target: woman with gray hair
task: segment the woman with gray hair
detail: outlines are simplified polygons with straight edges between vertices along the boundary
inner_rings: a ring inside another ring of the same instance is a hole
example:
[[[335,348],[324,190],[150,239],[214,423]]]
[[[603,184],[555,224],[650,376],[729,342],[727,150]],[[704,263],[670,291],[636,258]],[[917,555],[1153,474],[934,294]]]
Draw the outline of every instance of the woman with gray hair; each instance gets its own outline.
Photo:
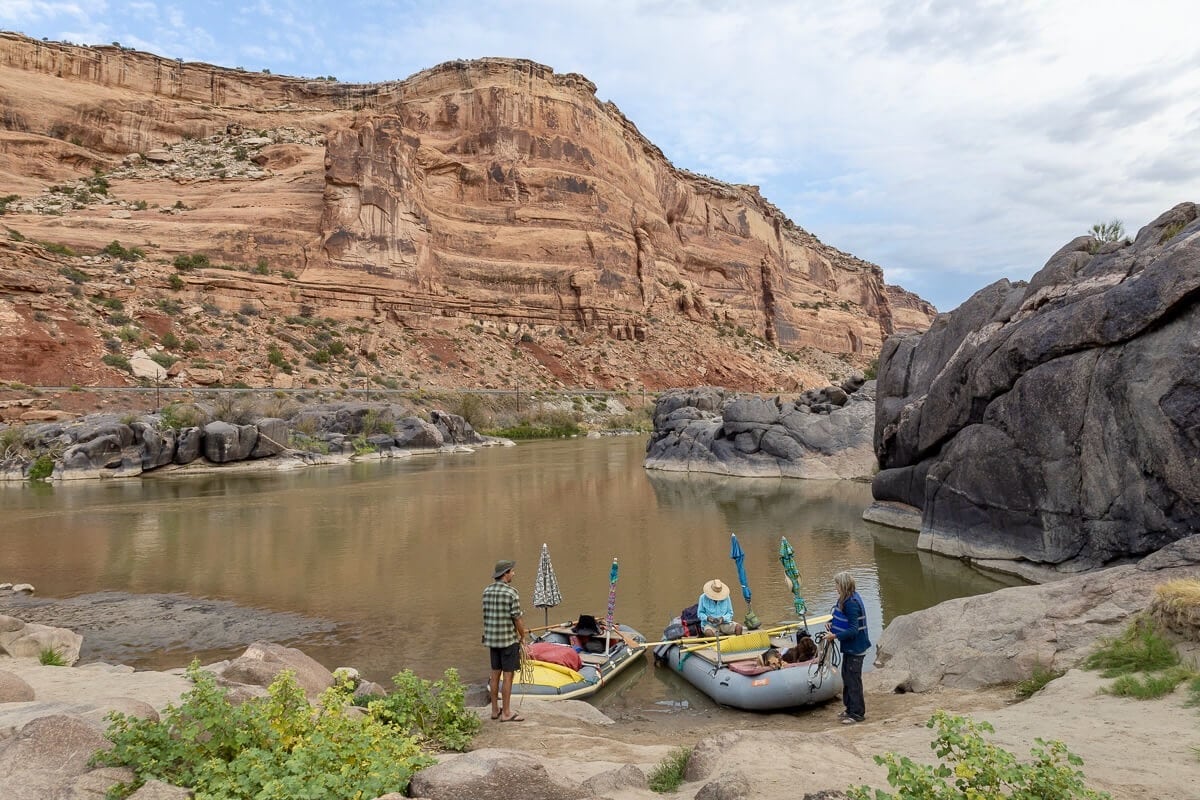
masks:
[[[854,724],[865,719],[865,698],[862,680],[862,671],[865,655],[871,646],[868,634],[865,606],[861,597],[857,592],[855,580],[849,572],[843,571],[834,575],[834,582],[838,592],[838,601],[832,611],[832,619],[826,626],[827,630],[837,638],[842,652],[842,667],[844,711],[839,715],[843,724]]]

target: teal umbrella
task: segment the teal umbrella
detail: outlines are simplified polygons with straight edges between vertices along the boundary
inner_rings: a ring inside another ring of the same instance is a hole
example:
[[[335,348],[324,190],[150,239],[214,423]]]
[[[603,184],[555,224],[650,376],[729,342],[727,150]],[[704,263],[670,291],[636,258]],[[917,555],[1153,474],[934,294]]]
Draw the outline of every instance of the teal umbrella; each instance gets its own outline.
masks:
[[[745,554],[737,538],[735,533],[731,533],[731,550],[730,557],[735,563],[744,599],[747,605],[747,610],[744,620],[745,627],[750,630],[758,629],[760,623],[751,606],[751,591],[749,587],[744,564]]]
[[[797,615],[803,620],[806,616],[806,605],[803,597],[799,572],[795,562],[795,551],[785,537],[781,537],[780,552],[780,560],[788,579],[793,598],[793,604]]]

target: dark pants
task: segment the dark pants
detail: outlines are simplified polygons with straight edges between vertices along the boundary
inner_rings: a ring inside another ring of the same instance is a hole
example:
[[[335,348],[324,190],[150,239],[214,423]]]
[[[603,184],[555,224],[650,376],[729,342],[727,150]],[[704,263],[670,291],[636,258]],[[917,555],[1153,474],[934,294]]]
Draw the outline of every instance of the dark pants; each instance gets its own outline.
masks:
[[[862,680],[862,671],[865,658],[865,654],[855,655],[843,654],[841,673],[843,680],[843,700],[847,715],[861,722],[865,717],[865,698]]]

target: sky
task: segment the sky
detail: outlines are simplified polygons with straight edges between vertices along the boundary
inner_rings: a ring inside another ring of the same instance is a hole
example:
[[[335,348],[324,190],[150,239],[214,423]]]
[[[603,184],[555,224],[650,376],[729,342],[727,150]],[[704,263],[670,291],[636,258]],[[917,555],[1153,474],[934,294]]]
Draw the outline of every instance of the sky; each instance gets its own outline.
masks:
[[[886,282],[902,285],[946,312],[997,279],[1028,280],[1060,247],[1098,222],[1120,219],[1129,235],[1177,203],[1200,198],[1200,3],[1175,0],[986,1],[982,0],[603,0],[387,1],[225,0],[0,0],[0,29],[79,44],[120,44],[166,57],[306,77],[331,75],[346,83],[398,80],[444,61],[492,56],[524,58],[587,77],[677,166],[729,182],[759,185],[765,197],[825,243],[882,266]]]

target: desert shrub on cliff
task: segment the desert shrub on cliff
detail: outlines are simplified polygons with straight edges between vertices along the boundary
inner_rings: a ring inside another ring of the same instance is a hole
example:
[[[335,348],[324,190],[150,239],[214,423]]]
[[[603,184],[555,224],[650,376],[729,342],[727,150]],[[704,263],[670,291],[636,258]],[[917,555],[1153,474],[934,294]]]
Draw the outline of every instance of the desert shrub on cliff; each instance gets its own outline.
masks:
[[[864,786],[852,787],[847,794],[854,800],[897,800],[901,798],[928,798],[932,800],[985,800],[1005,798],[1038,798],[1042,800],[1110,799],[1110,794],[1087,788],[1082,770],[1076,769],[1084,763],[1060,741],[1046,741],[1038,737],[1031,751],[1033,763],[1020,763],[1014,754],[985,740],[982,734],[995,732],[988,722],[976,722],[938,710],[925,726],[937,731],[931,746],[940,761],[936,766],[918,763],[892,752],[874,758],[875,763],[888,768],[888,785],[898,790],[896,794]]]
[[[169,705],[158,722],[112,713],[107,735],[114,747],[92,755],[93,764],[130,767],[136,776],[130,784],[119,785],[116,796],[127,796],[151,778],[193,789],[198,800],[280,800],[303,797],[374,797],[391,792],[404,792],[413,773],[436,762],[413,738],[372,714],[360,719],[347,715],[344,692],[336,686],[326,691],[315,706],[310,704],[290,672],[284,672],[269,687],[268,696],[233,705],[225,689],[216,685],[215,678],[193,662],[187,673],[195,686],[181,698],[180,706]]]

